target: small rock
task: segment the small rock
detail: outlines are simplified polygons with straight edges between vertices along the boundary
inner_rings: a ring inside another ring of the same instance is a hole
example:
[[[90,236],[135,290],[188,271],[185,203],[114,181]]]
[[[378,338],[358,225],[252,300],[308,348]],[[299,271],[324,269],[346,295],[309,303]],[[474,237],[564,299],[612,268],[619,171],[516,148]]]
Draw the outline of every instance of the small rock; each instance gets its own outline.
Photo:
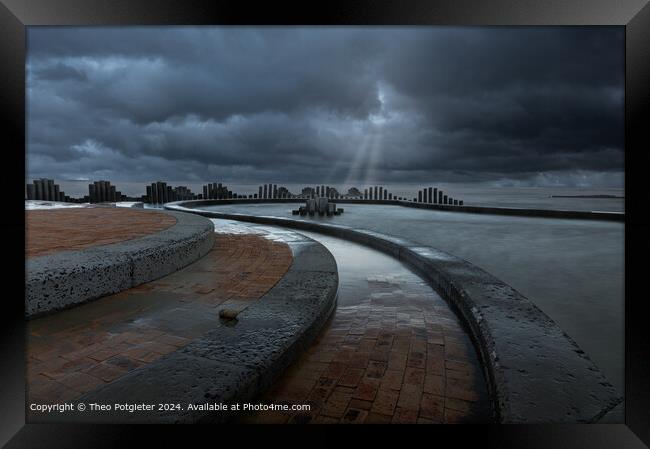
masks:
[[[239,313],[239,311],[234,309],[221,309],[219,313],[220,318],[230,320],[236,319],[236,318]]]

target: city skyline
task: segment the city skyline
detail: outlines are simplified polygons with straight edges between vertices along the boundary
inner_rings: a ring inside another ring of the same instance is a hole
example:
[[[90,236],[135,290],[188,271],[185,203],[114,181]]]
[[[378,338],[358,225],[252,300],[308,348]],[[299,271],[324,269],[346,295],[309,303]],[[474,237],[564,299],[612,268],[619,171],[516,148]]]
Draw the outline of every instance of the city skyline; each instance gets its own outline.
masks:
[[[67,195],[53,179],[41,178],[26,184],[25,199],[29,201],[51,201],[79,203],[104,203],[108,202],[133,201],[159,205],[170,202],[202,199],[221,200],[235,199],[264,200],[310,199],[322,197],[333,199],[400,201],[412,201],[409,195],[393,195],[388,186],[378,185],[365,187],[360,190],[355,187],[340,192],[336,187],[324,184],[312,186],[304,186],[293,192],[285,186],[272,183],[257,185],[254,193],[239,192],[220,182],[211,182],[199,186],[196,193],[183,184],[175,186],[164,181],[157,181],[144,186],[145,193],[141,195],[125,194],[108,180],[95,181],[87,185],[88,190],[86,195]],[[435,187],[418,188],[416,196],[412,197],[413,202],[437,204],[463,205],[463,201],[444,194],[442,190]]]
[[[228,182],[255,183],[267,180],[309,184],[311,179],[334,184],[360,184],[364,182],[474,182],[502,185],[623,187],[623,30],[615,27],[522,28],[385,27],[241,28],[199,27],[55,28],[28,28],[27,93],[27,178],[139,180],[184,179],[195,183],[217,178]]]

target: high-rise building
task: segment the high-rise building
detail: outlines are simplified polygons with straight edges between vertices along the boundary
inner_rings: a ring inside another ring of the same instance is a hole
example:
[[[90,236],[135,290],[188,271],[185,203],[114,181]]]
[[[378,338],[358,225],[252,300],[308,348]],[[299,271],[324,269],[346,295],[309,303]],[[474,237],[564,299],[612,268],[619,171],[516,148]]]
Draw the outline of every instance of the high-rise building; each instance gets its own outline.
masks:
[[[42,178],[33,180],[31,184],[26,184],[26,199],[29,200],[56,201],[65,201],[65,194],[60,189],[59,185],[54,183],[54,179],[48,179]]]

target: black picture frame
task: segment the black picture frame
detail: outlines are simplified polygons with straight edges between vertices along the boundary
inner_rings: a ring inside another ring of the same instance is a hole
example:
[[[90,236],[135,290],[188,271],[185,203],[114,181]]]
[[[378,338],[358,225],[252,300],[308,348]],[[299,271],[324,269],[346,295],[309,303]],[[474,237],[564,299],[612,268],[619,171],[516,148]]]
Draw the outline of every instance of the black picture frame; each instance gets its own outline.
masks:
[[[625,292],[626,388],[625,424],[460,426],[373,427],[371,434],[384,438],[394,436],[407,444],[421,444],[422,438],[438,442],[440,438],[459,444],[470,441],[489,447],[528,447],[642,448],[650,442],[650,334],[646,331],[648,311],[643,263],[650,247],[650,228],[646,200],[644,154],[649,149],[648,110],[650,103],[650,6],[645,0],[613,1],[590,1],[570,0],[547,2],[528,0],[494,0],[490,1],[448,0],[398,2],[387,0],[349,0],[315,4],[308,2],[283,6],[276,3],[195,0],[191,1],[121,0],[0,0],[0,108],[5,131],[2,136],[4,172],[0,180],[4,209],[0,219],[3,233],[4,259],[2,273],[5,283],[1,348],[2,362],[0,389],[0,442],[10,447],[129,447],[136,436],[169,440],[173,434],[208,436],[214,443],[224,436],[213,428],[190,426],[163,426],[49,425],[25,424],[25,387],[24,303],[20,298],[24,291],[24,263],[24,207],[25,139],[25,27],[45,25],[295,25],[611,25],[625,26],[626,44],[625,128]],[[300,442],[295,428],[250,427],[229,432],[242,439],[252,433],[265,432]],[[367,435],[369,431],[328,427],[320,436],[337,439],[341,433]],[[312,438],[305,429],[300,428],[301,438]]]

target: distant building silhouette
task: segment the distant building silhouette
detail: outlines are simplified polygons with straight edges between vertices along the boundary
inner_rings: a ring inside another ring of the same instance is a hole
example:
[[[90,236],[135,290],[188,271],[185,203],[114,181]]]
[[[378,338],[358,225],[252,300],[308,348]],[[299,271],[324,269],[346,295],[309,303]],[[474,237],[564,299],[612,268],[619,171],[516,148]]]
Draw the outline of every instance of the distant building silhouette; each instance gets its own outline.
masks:
[[[154,182],[146,186],[146,193],[139,197],[129,197],[116,190],[116,186],[106,180],[94,181],[88,185],[88,195],[80,198],[72,198],[66,195],[52,179],[41,178],[35,180],[30,184],[26,184],[26,200],[35,200],[70,202],[80,203],[84,202],[95,203],[129,201],[139,201],[155,204],[162,204],[177,201],[204,199],[280,199],[309,198],[348,199],[382,201],[405,201],[426,204],[434,204],[458,206],[463,206],[464,202],[456,198],[452,198],[436,187],[425,187],[417,191],[417,195],[412,200],[404,197],[395,195],[385,187],[377,185],[366,187],[362,191],[356,187],[349,188],[345,194],[340,194],[336,188],[328,185],[309,186],[302,188],[300,194],[292,194],[287,187],[271,183],[258,186],[257,193],[251,194],[240,194],[229,189],[225,184],[213,182],[202,186],[202,194],[195,194],[186,186],[172,186],[163,181]]]
[[[54,179],[39,178],[41,179],[36,179],[30,184],[26,184],[26,200],[38,200],[51,201],[64,202],[66,201],[66,197],[63,191],[60,191],[59,185],[54,183]]]
[[[101,180],[88,185],[89,191],[88,197],[90,203],[115,202],[122,201],[125,196],[121,194],[121,192],[116,190],[116,187],[109,182],[111,181]]]
[[[362,195],[362,193],[355,187],[349,188],[347,194],[350,196],[357,197],[361,197]]]

